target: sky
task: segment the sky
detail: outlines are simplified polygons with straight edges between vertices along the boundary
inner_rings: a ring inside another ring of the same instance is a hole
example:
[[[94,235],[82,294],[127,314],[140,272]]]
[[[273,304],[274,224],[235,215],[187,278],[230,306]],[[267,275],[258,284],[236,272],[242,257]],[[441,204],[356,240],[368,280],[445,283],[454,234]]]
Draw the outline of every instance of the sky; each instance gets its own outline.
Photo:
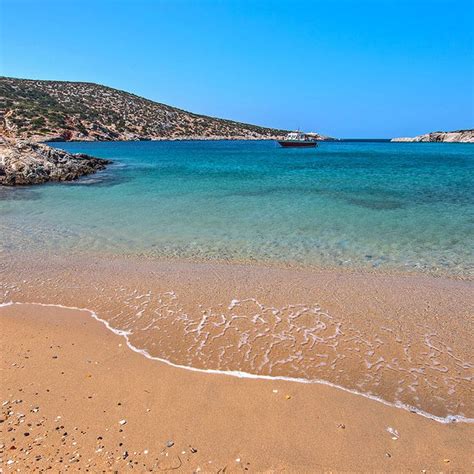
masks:
[[[129,91],[153,100],[194,112],[272,127],[313,131],[341,138],[410,136],[431,131],[474,128],[474,0],[182,0],[0,0],[0,75],[27,78],[94,82]]]

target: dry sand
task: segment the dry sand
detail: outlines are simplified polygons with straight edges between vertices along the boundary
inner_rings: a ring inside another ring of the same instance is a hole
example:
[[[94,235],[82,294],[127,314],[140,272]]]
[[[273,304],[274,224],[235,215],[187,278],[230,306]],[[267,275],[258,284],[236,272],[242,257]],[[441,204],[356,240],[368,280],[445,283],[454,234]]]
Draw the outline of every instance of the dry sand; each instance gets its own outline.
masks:
[[[0,430],[1,438],[0,463],[4,471],[61,470],[83,471],[170,470],[218,472],[259,471],[340,471],[344,470],[385,471],[472,471],[472,444],[474,426],[466,423],[442,424],[398,408],[394,408],[328,386],[277,381],[241,379],[222,375],[209,375],[171,367],[144,357],[128,348],[123,337],[115,335],[85,312],[34,305],[24,304],[0,307],[0,341],[1,349],[0,400],[2,404]],[[399,435],[388,432],[390,427]]]

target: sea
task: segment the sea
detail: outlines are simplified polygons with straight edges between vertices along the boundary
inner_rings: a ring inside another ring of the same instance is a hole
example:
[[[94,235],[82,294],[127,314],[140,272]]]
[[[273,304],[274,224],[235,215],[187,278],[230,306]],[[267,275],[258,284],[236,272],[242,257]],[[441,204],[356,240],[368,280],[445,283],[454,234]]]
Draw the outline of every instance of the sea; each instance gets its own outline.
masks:
[[[54,183],[37,186],[0,189],[0,252],[40,251],[144,256],[187,260],[261,263],[290,266],[323,267],[437,273],[465,277],[473,274],[474,191],[474,146],[469,144],[429,143],[395,143],[379,141],[350,141],[322,142],[315,149],[282,149],[273,141],[146,141],[142,142],[71,142],[50,144],[59,148],[114,160],[105,171],[68,183]]]
[[[0,306],[24,302],[82,309],[125,339],[130,348],[147,357],[190,370],[251,378],[281,379],[302,383],[323,383],[443,422],[474,421],[472,343],[473,301],[472,294],[474,204],[474,146],[469,144],[427,143],[393,143],[386,141],[351,141],[321,142],[316,149],[282,149],[273,141],[150,141],[146,142],[52,143],[55,147],[114,160],[108,169],[72,182],[0,189]]]

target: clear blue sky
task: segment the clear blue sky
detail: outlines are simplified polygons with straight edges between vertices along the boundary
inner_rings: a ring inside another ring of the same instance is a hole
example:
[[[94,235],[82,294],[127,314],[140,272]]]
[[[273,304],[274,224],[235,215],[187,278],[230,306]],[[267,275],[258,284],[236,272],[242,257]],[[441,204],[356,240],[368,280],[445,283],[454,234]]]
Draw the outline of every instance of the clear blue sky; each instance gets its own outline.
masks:
[[[97,82],[195,112],[269,126],[320,132],[339,137],[386,137],[410,135],[431,131],[474,127],[474,67],[473,46],[474,0],[328,0],[324,1],[204,0],[0,0],[0,74],[15,77]]]

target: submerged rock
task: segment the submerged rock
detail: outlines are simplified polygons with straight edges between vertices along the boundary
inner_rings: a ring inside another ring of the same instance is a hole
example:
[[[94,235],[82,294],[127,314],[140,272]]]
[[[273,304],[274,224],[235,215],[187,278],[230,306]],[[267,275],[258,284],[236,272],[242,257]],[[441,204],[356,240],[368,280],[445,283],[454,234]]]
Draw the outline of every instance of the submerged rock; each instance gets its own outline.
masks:
[[[70,181],[78,178],[104,169],[112,161],[93,157],[83,154],[74,154],[42,144],[8,138],[0,136],[0,185],[8,186],[38,184],[50,181]]]

